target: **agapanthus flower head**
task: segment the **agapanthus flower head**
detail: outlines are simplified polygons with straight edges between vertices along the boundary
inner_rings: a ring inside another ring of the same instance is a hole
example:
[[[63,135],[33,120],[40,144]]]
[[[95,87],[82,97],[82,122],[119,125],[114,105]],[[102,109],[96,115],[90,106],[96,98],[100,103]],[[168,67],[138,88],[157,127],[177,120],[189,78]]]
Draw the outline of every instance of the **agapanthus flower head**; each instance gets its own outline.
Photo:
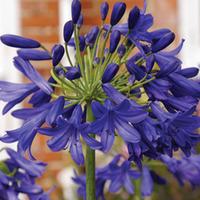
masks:
[[[136,6],[129,12],[127,20],[121,25],[120,21],[126,11],[126,5],[123,1],[115,3],[111,13],[110,24],[105,24],[109,9],[108,2],[101,3],[101,26],[96,25],[84,35],[80,35],[84,17],[81,13],[81,0],[73,0],[71,8],[73,18],[64,25],[63,34],[65,45],[57,44],[53,46],[51,52],[41,44],[35,40],[13,35],[4,35],[0,37],[2,43],[8,46],[22,48],[17,51],[18,56],[14,58],[14,66],[24,77],[28,78],[29,83],[13,83],[5,81],[0,81],[0,100],[6,102],[3,112],[5,114],[17,105],[25,100],[31,107],[14,110],[11,115],[22,120],[22,125],[18,128],[7,131],[0,139],[3,143],[10,143],[17,142],[18,154],[8,151],[16,167],[24,168],[28,175],[34,177],[40,175],[41,165],[32,161],[26,161],[19,157],[28,152],[29,159],[34,159],[31,149],[33,141],[37,134],[46,135],[50,138],[47,142],[49,149],[55,152],[68,149],[73,160],[79,165],[83,165],[85,160],[83,146],[87,145],[87,154],[94,154],[96,150],[106,153],[111,151],[115,142],[122,140],[123,145],[127,147],[127,154],[124,158],[118,155],[106,167],[96,170],[96,198],[105,199],[104,192],[105,184],[110,181],[109,191],[114,193],[123,188],[130,194],[134,194],[134,187],[132,182],[136,179],[141,178],[141,196],[150,196],[153,190],[153,182],[164,184],[165,180],[152,169],[151,164],[165,163],[181,183],[188,181],[193,185],[199,185],[199,179],[194,177],[200,172],[197,167],[198,159],[191,157],[192,153],[199,141],[200,137],[197,131],[200,126],[200,118],[194,114],[200,95],[200,82],[194,79],[198,74],[198,68],[192,67],[186,69],[178,56],[184,44],[184,40],[173,50],[166,50],[175,39],[175,34],[167,28],[153,30],[153,15],[146,13],[147,1],[144,2],[144,8],[140,9]],[[29,191],[32,199],[46,198],[46,193],[42,195],[35,191],[43,191],[35,185],[31,191],[25,187],[16,189],[14,194],[8,183],[14,179],[0,172],[0,183],[3,188],[9,188],[9,193],[2,192],[2,195],[15,195],[21,192]],[[34,68],[32,60],[51,60],[52,64],[48,67],[50,76],[45,78]],[[86,176],[77,176],[74,181],[79,184],[79,195],[87,199],[86,184]],[[181,161],[174,158],[175,152],[180,150],[189,158],[184,157]],[[70,54],[68,50],[69,45],[74,48],[74,55]],[[69,60],[67,66],[62,63],[65,59]],[[27,162],[32,164],[29,170]],[[188,171],[196,170],[196,174]],[[23,183],[27,181],[23,179]]]

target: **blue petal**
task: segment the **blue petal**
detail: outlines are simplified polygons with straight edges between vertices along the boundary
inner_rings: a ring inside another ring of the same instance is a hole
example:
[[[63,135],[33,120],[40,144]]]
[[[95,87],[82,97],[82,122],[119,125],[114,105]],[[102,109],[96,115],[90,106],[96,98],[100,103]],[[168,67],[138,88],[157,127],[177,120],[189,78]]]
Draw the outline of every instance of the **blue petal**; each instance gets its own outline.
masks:
[[[58,115],[62,114],[65,102],[64,98],[65,97],[61,96],[59,98],[54,101],[52,106],[49,112],[48,113],[47,118],[46,116],[46,121],[49,125],[53,124],[53,123],[56,119],[58,116]]]
[[[28,61],[24,61],[23,59],[19,57],[15,57],[14,60],[14,65],[18,68],[19,68],[23,71],[25,76],[28,78],[34,83],[42,90],[48,94],[50,95],[53,91],[52,89],[46,80],[44,80],[42,76],[38,73]]]
[[[83,165],[84,163],[84,155],[83,155],[81,142],[76,142],[72,144],[70,148],[70,152],[73,159],[78,165]]]
[[[143,167],[142,176],[141,188],[141,192],[143,197],[150,196],[152,194],[153,190],[153,181],[150,173],[148,168],[147,167]]]
[[[111,133],[107,131],[103,131],[101,134],[101,140],[103,147],[103,149],[101,149],[105,152],[107,152],[112,148],[114,141],[115,137],[114,133]]]
[[[104,106],[97,101],[93,101],[92,104],[91,103],[93,113],[96,118],[101,118],[103,114],[104,115],[106,111],[106,110]]]
[[[141,140],[141,136],[140,135],[134,127],[129,124],[118,119],[117,120],[116,118],[114,123],[118,133],[126,142],[137,143]]]
[[[50,60],[52,59],[50,54],[46,51],[39,50],[29,49],[22,49],[17,51],[18,56],[25,60]]]

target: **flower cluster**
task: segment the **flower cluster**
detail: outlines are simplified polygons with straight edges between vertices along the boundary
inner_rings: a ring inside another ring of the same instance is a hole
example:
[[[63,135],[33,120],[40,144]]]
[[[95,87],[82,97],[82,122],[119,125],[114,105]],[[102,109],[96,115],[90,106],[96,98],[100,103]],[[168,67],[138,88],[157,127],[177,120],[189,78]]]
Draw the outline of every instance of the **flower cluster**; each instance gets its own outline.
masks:
[[[184,42],[183,39],[178,47],[170,51],[165,49],[175,40],[175,34],[168,29],[149,30],[153,25],[153,16],[146,13],[146,0],[142,10],[136,6],[131,9],[126,23],[119,23],[126,10],[126,4],[122,2],[115,3],[111,13],[110,23],[106,25],[106,20],[109,10],[109,6],[107,2],[102,3],[100,11],[102,22],[101,27],[95,26],[85,35],[80,34],[84,19],[81,13],[81,4],[79,0],[73,0],[71,10],[73,19],[65,23],[63,30],[63,44],[55,44],[50,52],[37,41],[19,36],[6,34],[0,37],[1,42],[8,46],[19,48],[13,61],[15,68],[23,74],[30,82],[22,84],[0,81],[0,100],[7,102],[3,110],[4,115],[15,106],[30,97],[28,102],[32,108],[24,108],[12,111],[12,115],[24,121],[23,125],[17,129],[8,131],[0,140],[6,143],[18,142],[18,152],[24,154],[27,150],[32,160],[31,146],[36,134],[43,134],[49,136],[47,144],[52,151],[58,151],[69,149],[72,159],[79,165],[84,165],[84,155],[82,147],[85,143],[93,150],[99,150],[106,153],[110,152],[116,138],[121,138],[127,147],[129,154],[129,160],[118,166],[116,161],[105,168],[112,168],[110,174],[108,170],[97,170],[96,175],[97,185],[100,184],[97,196],[103,196],[103,189],[106,179],[111,180],[110,191],[114,192],[123,186],[129,193],[133,193],[133,187],[131,183],[131,178],[137,178],[138,174],[131,170],[131,164],[132,160],[145,177],[150,177],[150,171],[142,165],[145,160],[159,160],[163,156],[173,157],[175,151],[181,150],[189,158],[193,149],[199,141],[200,137],[196,130],[200,127],[200,118],[194,115],[195,109],[200,96],[200,84],[193,79],[199,72],[198,67],[184,68],[181,61],[177,56],[181,50]],[[31,61],[51,60],[51,68],[49,80],[45,80],[33,66]],[[84,196],[85,192],[82,188],[85,177],[73,179],[81,185],[80,193]],[[143,185],[150,185],[147,194],[151,194],[153,182],[151,178],[146,182],[144,177]],[[65,54],[71,66],[62,66],[62,60]],[[68,50],[71,46],[75,51],[75,59],[71,58]],[[152,172],[152,177],[158,177]],[[164,162],[168,165],[168,161]]]
[[[43,173],[45,169],[46,164],[38,161],[33,161],[25,159],[25,158],[18,153],[11,149],[7,148],[6,151],[9,157],[9,158],[4,161],[0,161],[0,190],[1,196],[0,196],[2,200],[11,200],[11,199],[15,200],[19,199],[19,194],[26,194],[29,198],[31,200],[49,200],[49,192],[44,192],[42,188],[38,185],[35,182],[36,178],[40,178]]]

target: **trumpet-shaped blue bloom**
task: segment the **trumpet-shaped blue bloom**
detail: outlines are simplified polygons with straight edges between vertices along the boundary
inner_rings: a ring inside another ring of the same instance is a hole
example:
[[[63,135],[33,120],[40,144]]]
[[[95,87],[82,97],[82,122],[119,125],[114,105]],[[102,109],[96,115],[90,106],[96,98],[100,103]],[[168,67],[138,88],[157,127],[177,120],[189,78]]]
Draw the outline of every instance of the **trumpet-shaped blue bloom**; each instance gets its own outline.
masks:
[[[53,151],[58,151],[63,150],[67,148],[69,148],[72,157],[75,162],[79,165],[83,165],[84,163],[84,158],[82,150],[82,145],[80,139],[81,134],[86,141],[87,142],[89,142],[91,147],[95,148],[99,148],[101,147],[100,143],[99,143],[91,138],[89,140],[89,136],[88,135],[83,133],[84,131],[88,126],[87,124],[82,124],[82,114],[83,116],[82,110],[80,105],[77,105],[73,111],[72,115],[69,119],[61,117],[58,118],[57,125],[55,128],[43,128],[37,129],[40,133],[51,137],[51,138],[48,142],[48,144],[49,148]]]
[[[161,159],[167,166],[169,170],[176,178],[181,186],[182,186],[187,182],[189,182],[190,183],[192,187],[199,186],[200,184],[200,159],[199,155],[193,155],[190,157],[181,157],[181,159],[171,158],[169,156],[163,155],[162,154]]]
[[[64,105],[64,99],[65,98],[61,97],[55,101],[44,105],[37,108],[34,108],[20,109],[13,112],[12,115],[20,119],[24,119],[24,123],[20,128],[13,130],[7,131],[7,134],[0,138],[0,140],[6,143],[11,143],[17,141],[18,141],[18,147],[19,151],[25,152],[28,149],[31,154],[31,147],[33,140],[35,137],[37,133],[37,129],[42,126],[45,122],[49,124],[53,124],[59,115],[62,114]]]
[[[19,194],[21,193],[26,194],[29,198],[33,195],[38,195],[42,196],[43,192],[42,188],[38,185],[35,184],[35,179],[41,176],[43,173],[45,169],[46,164],[38,161],[33,161],[25,159],[23,156],[11,149],[7,148],[6,150],[8,154],[9,158],[4,161],[4,167],[5,171],[0,171],[0,182],[1,200],[5,200],[9,199],[18,200]]]
[[[146,112],[141,109],[139,109],[131,110],[131,106],[129,102],[125,100],[121,103],[118,105],[114,105],[110,100],[106,100],[104,105],[102,105],[98,102],[93,102],[92,105],[92,109],[96,119],[97,120],[92,123],[91,128],[92,132],[100,134],[104,152],[105,151],[109,151],[113,144],[115,136],[115,131],[127,142],[138,143],[141,139],[141,137],[139,133],[134,127],[132,124],[141,122],[142,121],[146,118],[147,114]]]

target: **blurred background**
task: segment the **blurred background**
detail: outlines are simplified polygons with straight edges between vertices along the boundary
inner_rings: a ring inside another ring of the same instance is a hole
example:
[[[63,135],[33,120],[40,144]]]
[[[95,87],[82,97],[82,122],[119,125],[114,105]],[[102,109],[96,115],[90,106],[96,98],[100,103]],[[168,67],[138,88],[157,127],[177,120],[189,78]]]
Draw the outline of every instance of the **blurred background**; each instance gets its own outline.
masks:
[[[69,20],[71,15],[70,10],[71,4],[71,0],[8,0],[4,1],[0,0],[0,35],[7,33],[18,34],[38,40],[50,50],[54,43],[63,42],[62,35],[62,28],[64,23]],[[200,0],[148,0],[148,12],[153,14],[155,23],[153,29],[158,28],[169,28],[176,33],[177,37],[173,47],[177,46],[182,37],[186,39],[185,45],[180,56],[184,63],[184,67],[191,66],[198,66],[200,62]],[[46,173],[39,182],[47,189],[54,185],[57,186],[52,195],[52,200],[76,200],[76,188],[71,180],[73,173],[72,168],[73,164],[69,155],[66,151],[59,153],[51,153],[45,143],[47,138],[38,136],[34,142],[33,151],[37,158],[49,164]],[[192,191],[189,187],[185,187],[184,191],[178,187],[177,183],[167,174],[170,181],[168,187],[156,187],[157,195],[152,196],[152,200],[156,199],[177,200],[196,200],[200,199],[200,193],[198,190]],[[12,58],[15,54],[15,50],[4,46],[0,44],[0,80],[8,80],[12,82],[19,82],[24,81],[12,66]],[[100,24],[99,6],[103,0],[81,0],[82,4],[84,19],[84,25],[82,29],[83,34],[87,32],[93,25]],[[21,122],[14,120],[10,116],[4,117],[0,117],[0,134],[4,134],[5,130],[10,130],[19,126]],[[47,78],[49,74],[50,63],[46,62],[35,63],[35,67]],[[124,0],[129,10],[136,5],[143,7],[143,0]],[[105,164],[105,159],[102,159],[102,155],[98,155],[100,164],[101,165]],[[108,0],[111,9],[117,0]],[[113,196],[108,199],[128,199],[125,197]],[[127,11],[124,20],[127,19],[128,13]],[[0,105],[1,109],[3,105],[1,101]],[[0,143],[0,149],[4,145]],[[1,154],[1,160],[5,155]],[[11,147],[16,148],[14,143]]]

